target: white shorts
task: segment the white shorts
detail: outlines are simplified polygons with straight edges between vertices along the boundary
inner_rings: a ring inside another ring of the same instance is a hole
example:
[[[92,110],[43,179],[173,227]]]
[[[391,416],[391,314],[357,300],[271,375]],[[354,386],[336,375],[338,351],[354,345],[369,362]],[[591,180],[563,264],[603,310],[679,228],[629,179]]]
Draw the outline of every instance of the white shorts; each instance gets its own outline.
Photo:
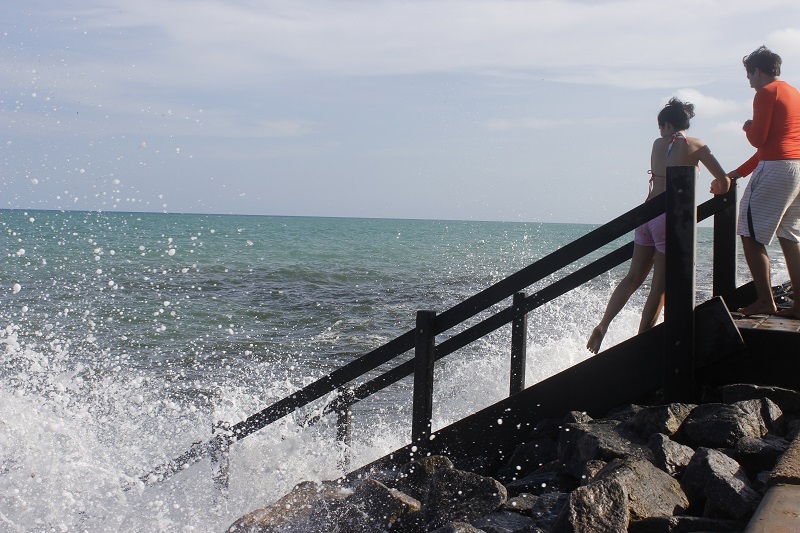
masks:
[[[769,245],[775,236],[794,242],[800,242],[800,159],[761,161],[753,173],[743,194],[739,213],[737,235],[750,237],[762,244]]]

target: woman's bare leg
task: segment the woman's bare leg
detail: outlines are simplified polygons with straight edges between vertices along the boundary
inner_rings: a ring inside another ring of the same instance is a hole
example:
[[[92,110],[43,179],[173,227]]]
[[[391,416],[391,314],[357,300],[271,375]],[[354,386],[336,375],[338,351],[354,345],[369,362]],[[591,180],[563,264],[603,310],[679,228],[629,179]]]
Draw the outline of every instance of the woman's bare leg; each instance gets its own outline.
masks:
[[[755,314],[773,314],[778,310],[774,301],[771,285],[770,272],[770,261],[765,246],[754,239],[746,236],[742,236],[743,251],[754,282],[757,297],[756,301],[738,311],[747,316]]]
[[[779,238],[779,242],[783,251],[794,295],[792,308],[779,310],[776,314],[783,317],[800,319],[800,244],[781,238]]]
[[[623,308],[635,290],[639,288],[649,273],[654,261],[655,247],[634,244],[634,250],[628,273],[620,282],[614,290],[610,298],[600,323],[594,329],[587,343],[587,349],[594,354],[598,353],[603,339],[610,323]]]
[[[639,330],[640,333],[654,327],[657,322],[664,304],[665,284],[665,254],[655,251],[654,264],[650,291],[643,309]]]

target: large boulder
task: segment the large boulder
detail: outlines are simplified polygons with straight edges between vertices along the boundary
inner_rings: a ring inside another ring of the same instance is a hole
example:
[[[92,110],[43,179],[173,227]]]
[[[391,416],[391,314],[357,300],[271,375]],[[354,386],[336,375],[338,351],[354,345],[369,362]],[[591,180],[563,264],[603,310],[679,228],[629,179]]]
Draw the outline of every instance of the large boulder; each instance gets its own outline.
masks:
[[[411,462],[407,463],[401,467],[393,487],[422,502],[426,497],[431,478],[439,471],[453,469],[454,465],[448,457],[440,455],[435,455],[424,457]]]
[[[497,509],[507,501],[507,489],[495,479],[468,472],[455,469],[443,469],[436,472],[431,478],[428,492],[423,504],[423,516],[428,529],[434,529],[455,521],[470,522]]]
[[[626,531],[630,522],[654,516],[680,514],[687,508],[689,503],[678,482],[645,459],[630,458],[613,460],[595,477],[594,481],[573,491],[570,495],[568,501],[553,527],[554,533]]]
[[[631,440],[634,436],[626,433],[619,421],[597,420],[589,423],[568,424],[562,429],[558,444],[558,454],[566,469],[574,477],[579,478],[584,472],[584,466],[589,460],[599,459],[607,462],[615,459],[627,457],[649,457],[649,451],[644,445]]]
[[[241,517],[226,530],[230,532],[253,533],[269,533],[291,523],[299,523],[307,521],[312,513],[322,502],[343,500],[353,492],[338,485],[329,483],[318,483],[307,481],[298,484],[286,495],[269,506],[257,509]]]
[[[703,509],[703,516],[715,518],[725,518],[739,520],[745,519],[752,515],[760,501],[761,495],[753,489],[745,473],[737,462],[729,456],[717,450],[701,447],[696,452],[681,478],[681,483],[694,509]]]
[[[674,441],[666,435],[660,433],[656,433],[650,437],[649,444],[650,449],[653,455],[653,460],[655,465],[662,470],[671,475],[680,475],[689,463],[694,455],[694,449]]]
[[[639,410],[623,423],[623,427],[629,430],[647,440],[651,435],[658,433],[671,437],[677,433],[682,423],[690,413],[696,406],[692,404],[678,403],[671,403],[671,404],[648,407],[643,408]]]
[[[732,448],[739,439],[746,437],[762,438],[767,432],[767,426],[762,416],[760,409],[754,409],[752,405],[745,402],[729,404],[712,403],[699,405],[687,416],[680,428],[680,436],[686,443],[694,448],[700,447],[717,448]]]

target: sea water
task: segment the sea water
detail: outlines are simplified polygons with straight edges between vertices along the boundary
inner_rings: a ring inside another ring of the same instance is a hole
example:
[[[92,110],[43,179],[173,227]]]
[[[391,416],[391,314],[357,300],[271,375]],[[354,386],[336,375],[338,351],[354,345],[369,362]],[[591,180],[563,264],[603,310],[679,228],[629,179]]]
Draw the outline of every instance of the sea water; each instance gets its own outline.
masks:
[[[216,422],[236,423],[413,327],[416,309],[442,311],[594,229],[588,225],[493,222],[0,210],[0,233],[4,254],[0,271],[0,531],[222,531],[238,517],[277,499],[302,480],[334,479],[341,474],[341,450],[330,415],[316,424],[307,423],[333,398],[328,395],[231,446],[227,492],[220,492],[208,460],[193,464],[165,481],[147,485],[139,477],[211,437]],[[584,344],[627,265],[623,265],[529,314],[527,385],[533,384],[590,356]],[[440,428],[507,396],[510,328],[506,327],[436,363],[433,429]],[[354,406],[352,467],[367,463],[410,442],[411,382],[407,379]],[[647,282],[610,326],[603,348],[635,335]],[[698,300],[710,296],[711,229],[698,229]],[[629,235],[577,265],[630,240]],[[564,274],[557,274],[527,289],[531,292]],[[739,282],[748,280],[745,264],[740,260]]]

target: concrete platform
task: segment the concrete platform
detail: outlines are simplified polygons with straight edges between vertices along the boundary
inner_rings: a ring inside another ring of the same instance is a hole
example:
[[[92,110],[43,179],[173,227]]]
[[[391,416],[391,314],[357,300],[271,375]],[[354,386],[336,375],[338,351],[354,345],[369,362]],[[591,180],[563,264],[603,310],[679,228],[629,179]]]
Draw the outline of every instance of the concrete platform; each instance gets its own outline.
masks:
[[[732,312],[731,314],[737,326],[741,329],[753,329],[772,330],[794,332],[800,332],[800,320],[779,317],[774,315],[753,315],[746,317],[738,313]]]
[[[744,533],[800,533],[800,437],[796,437],[773,470],[768,483],[770,486],[750,522]]]

